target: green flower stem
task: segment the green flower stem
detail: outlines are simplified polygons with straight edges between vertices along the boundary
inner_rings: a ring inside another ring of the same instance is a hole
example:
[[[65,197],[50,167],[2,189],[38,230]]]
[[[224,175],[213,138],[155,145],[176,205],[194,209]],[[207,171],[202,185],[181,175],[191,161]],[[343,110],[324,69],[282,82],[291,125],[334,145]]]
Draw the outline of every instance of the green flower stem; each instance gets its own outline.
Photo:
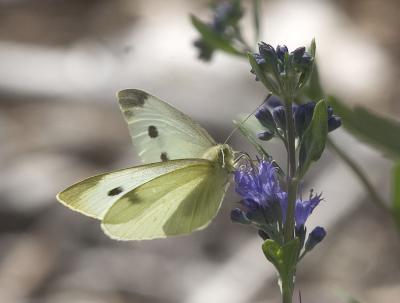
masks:
[[[281,284],[282,296],[282,303],[292,303],[293,293],[294,289],[293,276],[281,280],[282,286]]]
[[[287,139],[288,163],[287,182],[288,196],[288,203],[286,216],[286,220],[284,230],[284,239],[286,243],[293,239],[294,235],[293,233],[294,227],[294,223],[295,203],[297,191],[297,180],[295,179],[296,171],[296,159],[295,140],[295,136],[293,116],[292,105],[293,97],[288,97],[290,98],[285,98],[285,111],[287,132],[286,135]]]
[[[287,243],[294,238],[295,210],[295,204],[297,193],[297,181],[295,178],[297,167],[296,159],[295,134],[292,106],[293,100],[293,96],[285,98],[285,106],[286,126],[287,130],[286,137],[287,141],[288,163],[287,180],[288,200],[288,204],[286,214],[286,220],[284,228],[284,242]],[[292,273],[285,277],[281,277],[282,303],[292,303],[294,284],[294,274]]]

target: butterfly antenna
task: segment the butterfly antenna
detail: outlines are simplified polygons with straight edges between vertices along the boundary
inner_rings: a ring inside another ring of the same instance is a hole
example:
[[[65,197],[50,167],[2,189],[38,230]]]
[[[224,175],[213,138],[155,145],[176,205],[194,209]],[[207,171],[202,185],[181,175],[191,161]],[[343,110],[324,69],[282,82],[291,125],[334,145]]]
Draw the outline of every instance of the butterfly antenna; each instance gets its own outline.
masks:
[[[266,98],[263,103],[256,107],[254,111],[251,113],[235,127],[228,136],[224,143],[225,145],[230,140],[233,135],[248,119],[264,104],[272,95],[270,92]]]

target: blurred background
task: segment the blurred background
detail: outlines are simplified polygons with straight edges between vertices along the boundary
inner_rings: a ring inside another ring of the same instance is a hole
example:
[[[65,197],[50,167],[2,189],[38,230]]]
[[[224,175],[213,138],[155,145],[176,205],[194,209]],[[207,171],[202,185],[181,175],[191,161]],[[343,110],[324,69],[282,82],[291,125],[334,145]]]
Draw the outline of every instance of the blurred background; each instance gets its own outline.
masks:
[[[250,67],[246,61],[218,53],[210,64],[199,61],[192,42],[199,36],[190,24],[189,14],[194,13],[205,21],[210,17],[207,1],[163,0],[0,0],[0,302],[81,303],[153,303],[162,302],[203,303],[208,302],[251,303],[280,301],[274,270],[264,259],[260,248],[261,240],[254,231],[230,222],[229,211],[239,199],[232,190],[216,220],[205,230],[189,236],[148,242],[115,242],[103,235],[98,222],[73,212],[56,202],[55,195],[70,184],[91,175],[134,165],[138,163],[115,98],[116,91],[125,88],[140,88],[166,100],[201,123],[219,142],[224,140],[233,127],[231,122],[238,114],[252,111],[264,99],[265,91],[249,72]],[[361,104],[379,113],[397,118],[399,113],[400,4],[398,0],[327,0],[323,1],[263,1],[262,20],[262,40],[272,44],[287,44],[291,50],[316,38],[321,76],[327,91],[334,93],[350,104]],[[388,217],[372,204],[364,190],[348,168],[328,151],[312,170],[307,181],[318,192],[322,191],[325,201],[311,218],[309,226],[321,225],[327,228],[328,236],[317,250],[309,254],[299,267],[298,276],[303,302],[349,302],[346,297],[353,297],[362,302],[396,302],[400,296],[400,239]],[[382,195],[389,195],[390,162],[340,129],[332,137],[363,166]],[[280,144],[271,143],[268,148],[277,159],[282,159]],[[247,148],[238,133],[231,143],[239,151]],[[253,38],[249,19],[244,19],[245,34]]]

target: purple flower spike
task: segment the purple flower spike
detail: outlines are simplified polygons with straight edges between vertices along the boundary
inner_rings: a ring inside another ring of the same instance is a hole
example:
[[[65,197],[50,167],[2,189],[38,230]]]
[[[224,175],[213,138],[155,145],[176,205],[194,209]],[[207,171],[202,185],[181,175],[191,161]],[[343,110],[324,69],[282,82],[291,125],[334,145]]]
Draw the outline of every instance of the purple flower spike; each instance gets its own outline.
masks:
[[[280,186],[276,168],[272,162],[262,160],[257,167],[245,167],[235,171],[234,176],[236,187],[236,192],[243,198],[241,202],[243,210],[238,209],[232,210],[232,221],[245,224],[255,224],[258,226],[270,226],[278,222],[285,224],[288,204],[288,195],[286,191],[282,190]],[[312,191],[308,200],[297,199],[295,203],[295,223],[296,233],[304,232],[303,241],[305,236],[305,224],[307,219],[322,200],[321,195],[313,195]]]

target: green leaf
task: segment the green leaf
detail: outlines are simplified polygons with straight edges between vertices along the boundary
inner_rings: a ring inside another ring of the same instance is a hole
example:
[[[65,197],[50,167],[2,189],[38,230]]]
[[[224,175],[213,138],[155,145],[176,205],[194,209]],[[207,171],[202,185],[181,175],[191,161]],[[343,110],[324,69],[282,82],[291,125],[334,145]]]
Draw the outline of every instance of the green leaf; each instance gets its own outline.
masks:
[[[316,45],[315,38],[313,38],[310,45],[309,49],[309,53],[311,54],[313,58],[315,58],[316,52]]]
[[[309,79],[307,83],[303,89],[303,93],[308,99],[315,100],[320,100],[325,97],[324,96],[324,92],[320,82],[320,80],[318,68],[316,63],[314,63],[314,66],[311,74]]]
[[[263,243],[262,247],[264,254],[269,261],[274,265],[278,272],[282,280],[287,279],[292,279],[298,260],[299,253],[300,249],[300,239],[296,238],[281,246],[277,242],[270,239],[267,240]]]
[[[392,208],[393,216],[395,220],[399,227],[400,227],[400,161],[396,162],[393,169],[392,178]]]
[[[313,161],[317,161],[321,156],[325,148],[326,140],[328,132],[328,114],[327,105],[323,99],[316,104],[311,122],[304,134],[302,140],[300,144],[299,161],[300,166],[299,177],[301,178],[306,172]]]
[[[195,16],[191,14],[191,22],[201,35],[205,42],[209,45],[216,49],[218,49],[234,55],[244,56],[245,54],[237,49],[232,45],[230,40],[219,33],[211,29],[207,24],[203,22]]]
[[[278,95],[279,95],[279,90],[278,86],[275,82],[274,80],[270,79],[259,66],[251,53],[248,53],[248,59],[251,66],[258,79],[260,80],[267,89]]]
[[[400,159],[400,124],[399,122],[389,118],[380,116],[367,110],[367,109],[358,106],[352,109],[331,95],[328,99],[329,104],[333,107],[335,114],[341,117],[344,127],[355,136],[366,143],[367,143],[380,150],[387,156],[396,159]]]

